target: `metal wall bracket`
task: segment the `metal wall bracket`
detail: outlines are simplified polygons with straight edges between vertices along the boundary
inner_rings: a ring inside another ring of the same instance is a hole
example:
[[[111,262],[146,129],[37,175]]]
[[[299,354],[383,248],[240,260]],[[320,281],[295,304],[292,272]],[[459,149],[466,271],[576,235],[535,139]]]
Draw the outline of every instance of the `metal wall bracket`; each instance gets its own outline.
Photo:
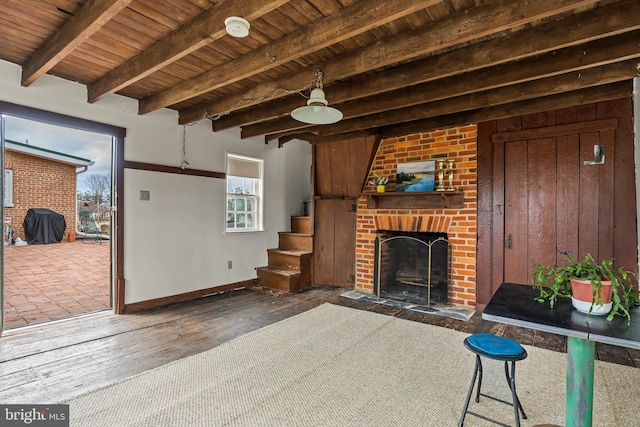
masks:
[[[604,164],[605,160],[605,145],[594,145],[594,160],[592,161],[584,161],[584,165],[599,165]]]

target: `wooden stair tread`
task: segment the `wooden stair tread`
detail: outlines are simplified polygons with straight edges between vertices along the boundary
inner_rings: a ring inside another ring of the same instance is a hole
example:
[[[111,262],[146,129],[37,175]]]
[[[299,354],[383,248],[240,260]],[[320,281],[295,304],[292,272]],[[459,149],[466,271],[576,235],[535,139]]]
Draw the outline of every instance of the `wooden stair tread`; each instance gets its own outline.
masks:
[[[269,266],[264,266],[266,267],[259,267],[259,270],[266,271],[277,274],[288,276],[301,275],[300,271],[294,270],[287,270]]]
[[[284,235],[288,235],[304,237],[313,237],[313,234],[306,233],[290,232],[279,232],[278,234]]]
[[[259,284],[275,289],[279,289],[288,292],[294,292],[311,285],[311,281],[313,261],[313,230],[311,216],[291,216],[291,231],[278,232],[278,248],[267,249],[268,265],[264,267],[258,267],[256,270]]]
[[[303,250],[290,249],[286,249],[274,248],[272,249],[267,249],[268,252],[274,252],[289,255],[296,256],[300,256],[310,254],[312,254],[312,252]]]

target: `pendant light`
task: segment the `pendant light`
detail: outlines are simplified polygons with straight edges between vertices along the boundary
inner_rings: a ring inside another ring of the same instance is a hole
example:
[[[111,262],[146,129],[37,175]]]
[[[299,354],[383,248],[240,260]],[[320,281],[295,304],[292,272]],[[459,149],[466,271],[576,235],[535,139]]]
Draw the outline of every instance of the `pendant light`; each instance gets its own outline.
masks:
[[[298,121],[309,124],[330,124],[338,122],[343,118],[343,114],[338,110],[328,106],[323,87],[323,74],[320,70],[316,70],[316,87],[311,91],[309,100],[307,102],[307,106],[299,107],[295,109],[291,112],[291,117]]]

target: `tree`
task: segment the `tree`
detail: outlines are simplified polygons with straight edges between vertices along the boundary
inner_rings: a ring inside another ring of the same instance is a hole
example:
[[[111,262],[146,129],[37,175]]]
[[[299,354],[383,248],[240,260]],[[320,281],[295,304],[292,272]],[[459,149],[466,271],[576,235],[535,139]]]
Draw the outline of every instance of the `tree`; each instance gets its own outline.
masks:
[[[90,197],[90,199],[97,206],[105,200],[110,200],[111,179],[109,174],[105,175],[98,175],[94,174],[86,176],[86,182],[89,188],[85,195]]]

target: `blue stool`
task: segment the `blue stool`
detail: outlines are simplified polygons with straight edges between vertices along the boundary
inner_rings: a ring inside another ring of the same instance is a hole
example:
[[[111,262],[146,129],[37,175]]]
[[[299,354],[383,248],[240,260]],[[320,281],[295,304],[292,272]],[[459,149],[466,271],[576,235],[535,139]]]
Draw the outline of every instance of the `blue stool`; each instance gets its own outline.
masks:
[[[488,418],[476,414],[468,410],[469,405],[474,386],[479,372],[479,377],[477,391],[475,401],[478,402],[481,394],[482,374],[482,369],[481,356],[487,358],[505,362],[505,375],[511,391],[513,400],[511,403],[483,394],[481,395],[513,406],[515,415],[516,426],[520,427],[519,409],[523,419],[527,418],[525,413],[516,394],[515,375],[515,362],[526,358],[527,354],[524,348],[514,340],[489,334],[473,334],[464,340],[465,347],[476,354],[475,370],[474,371],[461,418],[459,422],[459,427],[463,426],[464,420],[467,412],[493,422],[497,422]],[[509,372],[508,362],[511,362],[511,369]]]

